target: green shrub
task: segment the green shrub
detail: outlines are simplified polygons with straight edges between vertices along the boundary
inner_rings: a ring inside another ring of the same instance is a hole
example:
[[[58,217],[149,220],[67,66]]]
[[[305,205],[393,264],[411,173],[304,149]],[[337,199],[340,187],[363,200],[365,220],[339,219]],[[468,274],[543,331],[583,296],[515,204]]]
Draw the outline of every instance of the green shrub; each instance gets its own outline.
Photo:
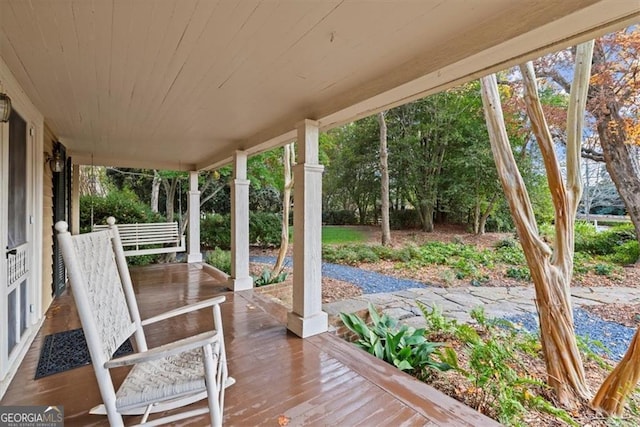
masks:
[[[370,302],[369,311],[373,323],[370,328],[358,315],[340,313],[341,318],[346,327],[358,336],[357,345],[371,354],[395,366],[401,370],[410,372],[420,378],[427,378],[430,369],[445,371],[452,368],[449,364],[436,361],[433,357],[439,355],[438,349],[442,344],[428,341],[425,337],[425,329],[415,329],[406,325],[398,326],[398,321],[386,315],[380,315]]]
[[[279,246],[281,242],[282,224],[281,215],[276,213],[262,212],[251,212],[249,219],[249,233],[250,243],[262,247],[270,247]]]
[[[149,206],[139,200],[135,193],[129,190],[116,190],[111,192],[105,197],[87,195],[80,198],[80,231],[83,233],[91,230],[92,225],[105,224],[108,217],[113,216],[116,220],[116,224],[127,224],[140,223],[161,222],[166,220],[160,214],[152,212]],[[92,224],[91,212],[93,209],[93,222]]]
[[[607,256],[606,259],[614,263],[619,265],[623,265],[634,264],[640,257],[640,247],[637,240],[629,240],[622,244],[613,248],[613,253]]]
[[[599,263],[594,266],[594,272],[599,275],[607,276],[611,276],[613,272],[614,268],[612,265],[608,264]]]
[[[512,265],[522,265],[526,264],[526,259],[523,251],[519,244],[515,245],[517,246],[511,247],[503,246],[496,249],[495,257],[497,261],[507,264]]]
[[[325,211],[322,215],[322,219],[324,224],[333,225],[354,225],[358,223],[357,218],[355,212],[348,210],[334,210],[332,211]]]
[[[524,266],[520,267],[508,267],[505,274],[506,277],[513,278],[519,280],[527,281],[531,280],[530,272],[528,266]]]
[[[371,250],[381,259],[390,261],[397,260],[397,255],[398,251],[388,246],[376,245],[371,246]]]
[[[106,224],[108,216],[113,216],[116,220],[116,224],[130,224],[139,223],[162,222],[166,220],[159,214],[152,212],[149,206],[139,200],[136,194],[130,190],[113,190],[105,197],[87,195],[80,198],[80,230],[82,234],[91,231],[92,225],[101,225]],[[129,257],[127,259],[128,265],[146,265],[158,262],[162,255],[145,255]],[[93,208],[93,224],[91,214]]]
[[[505,248],[515,248],[519,246],[518,242],[516,239],[509,237],[497,241],[494,245],[494,248],[498,249]]]
[[[576,233],[576,237],[575,248],[576,252],[585,252],[594,255],[609,255],[614,254],[617,247],[621,246],[630,241],[636,240],[635,232],[632,224],[623,224],[601,232],[588,232]]]
[[[249,238],[251,244],[264,247],[273,246],[279,246],[281,241],[281,218],[280,214],[260,212],[251,212],[249,220]],[[202,245],[210,248],[219,247],[223,249],[230,249],[231,243],[231,219],[230,214],[207,214],[201,221],[201,239]]]
[[[210,248],[219,248],[227,250],[230,249],[231,243],[231,232],[230,215],[228,214],[223,215],[219,214],[207,214],[201,220],[200,228],[201,242],[203,246]]]
[[[323,257],[327,262],[342,263],[352,265],[365,262],[375,262],[380,259],[372,247],[362,244],[354,244],[350,245],[327,245],[323,246]]]
[[[226,251],[216,247],[215,249],[207,252],[205,260],[207,264],[208,264],[227,274],[231,274],[231,255],[230,251]]]
[[[418,211],[414,209],[402,209],[400,210],[390,210],[389,215],[390,228],[394,229],[416,229],[421,227],[421,223]]]

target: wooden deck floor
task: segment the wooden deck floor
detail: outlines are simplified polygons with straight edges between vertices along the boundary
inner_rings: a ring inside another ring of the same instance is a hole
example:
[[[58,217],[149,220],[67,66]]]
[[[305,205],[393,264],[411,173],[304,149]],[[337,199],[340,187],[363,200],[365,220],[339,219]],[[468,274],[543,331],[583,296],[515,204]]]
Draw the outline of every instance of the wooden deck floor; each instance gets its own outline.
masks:
[[[230,373],[238,382],[228,389],[224,412],[224,424],[231,426],[277,426],[280,415],[289,418],[288,426],[311,425],[351,426],[496,425],[493,421],[330,334],[324,334],[304,340],[288,333],[284,325],[286,312],[284,308],[251,291],[231,293],[203,270],[194,265],[174,264],[131,269],[142,318],[182,305],[223,293],[228,297],[222,311]],[[64,405],[65,424],[69,426],[107,425],[107,418],[88,414],[88,410],[101,402],[93,371],[90,365],[35,380],[34,376],[44,335],[80,327],[72,297],[68,292],[50,306],[45,322],[0,404],[5,405]],[[211,324],[210,312],[183,316],[179,321],[171,321],[146,330],[150,347],[204,330]],[[200,416],[180,425],[208,425],[207,419]],[[114,381],[119,384],[126,371],[114,372]],[[134,424],[139,418],[128,418],[126,424]]]

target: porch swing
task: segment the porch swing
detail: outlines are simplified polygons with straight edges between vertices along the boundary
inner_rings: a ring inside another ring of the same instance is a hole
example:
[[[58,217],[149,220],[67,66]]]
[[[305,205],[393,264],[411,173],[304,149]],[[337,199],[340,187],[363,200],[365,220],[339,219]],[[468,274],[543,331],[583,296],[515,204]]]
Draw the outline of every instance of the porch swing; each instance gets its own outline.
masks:
[[[179,218],[180,222],[176,221],[172,222],[139,223],[127,224],[117,224],[118,229],[125,256],[134,256],[185,252],[186,248],[185,240],[185,236],[180,233],[180,224],[182,221],[182,190],[180,180],[178,190]],[[116,221],[113,215],[107,219],[108,224],[94,224],[94,207],[92,198],[90,207],[91,217],[92,231],[96,231],[109,229],[112,218],[114,225]],[[96,180],[94,166],[92,157],[92,163],[91,176],[90,180],[91,184],[90,189],[93,196],[94,193]]]

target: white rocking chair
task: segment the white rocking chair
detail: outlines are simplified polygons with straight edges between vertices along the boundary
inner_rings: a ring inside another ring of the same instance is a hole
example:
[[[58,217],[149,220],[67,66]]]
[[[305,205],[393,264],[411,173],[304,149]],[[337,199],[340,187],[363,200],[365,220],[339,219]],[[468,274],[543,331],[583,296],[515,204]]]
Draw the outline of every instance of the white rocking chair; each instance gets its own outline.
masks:
[[[228,377],[220,305],[225,299],[224,295],[179,308],[145,320],[141,320],[131,280],[115,221],[110,222],[111,228],[107,230],[71,236],[65,221],[55,224],[71,287],[87,342],[99,388],[104,404],[92,409],[90,413],[107,415],[111,426],[123,426],[122,415],[142,415],[141,425],[159,425],[210,412],[211,426],[222,425],[225,388],[236,381]],[[143,326],[206,307],[213,307],[214,328],[210,331],[154,348],[148,350]],[[208,407],[186,411],[148,421],[149,414],[175,409],[203,399],[208,397]],[[119,389],[115,391],[109,368],[133,365]],[[111,355],[133,334],[138,352],[114,359]]]

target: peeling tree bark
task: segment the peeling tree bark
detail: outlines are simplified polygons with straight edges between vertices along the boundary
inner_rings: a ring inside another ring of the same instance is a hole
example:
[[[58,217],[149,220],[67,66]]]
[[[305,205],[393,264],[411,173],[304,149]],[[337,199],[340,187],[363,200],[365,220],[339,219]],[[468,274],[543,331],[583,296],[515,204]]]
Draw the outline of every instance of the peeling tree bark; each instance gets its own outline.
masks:
[[[634,390],[636,385],[640,379],[640,327],[636,332],[628,349],[625,355],[615,368],[604,381],[593,400],[591,401],[591,405],[594,409],[602,411],[609,415],[622,415],[625,402],[629,394]]]
[[[280,274],[282,270],[288,249],[289,237],[289,219],[291,200],[291,193],[293,186],[292,167],[295,163],[295,156],[294,143],[291,143],[284,146],[283,158],[284,172],[283,210],[282,218],[281,243],[277,259],[272,271],[272,276]]]
[[[574,84],[571,90],[567,129],[567,181],[565,186],[539,99],[532,63],[521,66],[525,89],[525,100],[528,114],[544,160],[555,211],[556,238],[554,251],[540,238],[529,196],[512,152],[505,126],[495,74],[481,79],[482,96],[492,149],[502,185],[515,223],[536,290],[536,301],[540,323],[542,346],[548,374],[548,384],[554,389],[561,404],[572,408],[576,398],[588,399],[591,395],[585,380],[584,369],[576,341],[569,288],[573,272],[574,230],[575,217],[582,190],[580,178],[580,152],[582,129],[589,79],[593,42],[579,45],[576,60]]]

